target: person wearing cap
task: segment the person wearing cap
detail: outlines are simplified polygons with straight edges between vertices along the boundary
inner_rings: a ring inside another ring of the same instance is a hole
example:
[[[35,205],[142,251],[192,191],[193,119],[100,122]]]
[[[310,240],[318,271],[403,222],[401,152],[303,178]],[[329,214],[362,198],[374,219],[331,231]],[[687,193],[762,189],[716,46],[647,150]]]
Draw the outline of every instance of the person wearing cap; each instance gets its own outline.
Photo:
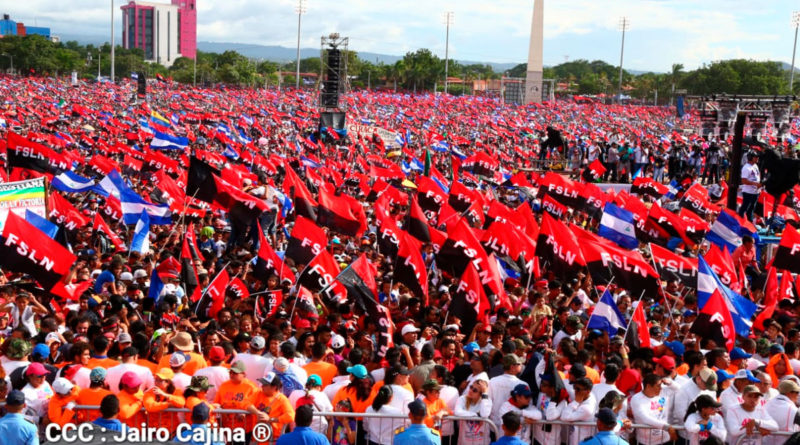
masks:
[[[698,445],[712,438],[718,439],[719,443],[724,442],[727,436],[727,432],[723,418],[719,413],[719,409],[721,405],[715,398],[707,394],[702,394],[690,404],[688,412],[684,422],[685,432],[689,440],[689,445]]]
[[[411,348],[415,348],[420,351],[422,347],[425,343],[425,341],[419,338],[420,329],[416,327],[413,323],[408,323],[401,328],[401,333],[402,345]]]
[[[600,408],[595,415],[597,433],[593,436],[582,441],[580,445],[628,445],[628,442],[619,437],[614,430],[617,425],[617,415],[611,408]]]
[[[194,352],[194,342],[191,336],[188,332],[178,332],[168,343],[177,351],[182,352],[189,357],[184,368],[184,373],[192,377],[197,369],[205,368],[208,364],[202,355]],[[158,369],[167,368],[169,367],[170,354],[164,354],[158,364]]]
[[[121,359],[121,363],[107,369],[105,380],[109,388],[114,393],[120,392],[119,383],[122,376],[128,372],[132,372],[136,374],[142,382],[142,389],[146,390],[150,388],[155,384],[153,374],[148,368],[137,364],[138,358],[138,349],[132,346],[130,346],[122,350]]]
[[[676,383],[675,379],[677,375],[675,361],[672,357],[665,355],[654,359],[655,368],[653,372],[662,377],[662,393],[674,402],[675,396],[680,389],[680,386]]]
[[[597,401],[591,393],[593,386],[591,380],[586,377],[582,377],[573,382],[574,397],[563,410],[561,414],[561,420],[569,422],[587,422],[592,420],[593,416],[597,409]],[[569,441],[569,445],[576,445],[581,441],[592,435],[592,427],[577,427],[570,428]]]
[[[735,347],[729,352],[730,364],[727,369],[727,373],[728,372],[735,375],[740,369],[747,369],[747,360],[751,358],[752,356],[739,347]]]
[[[44,379],[48,372],[42,363],[35,362],[28,365],[25,373],[25,377],[28,383],[21,389],[25,397],[27,407],[35,413],[37,420],[42,418],[46,415],[48,402],[54,394],[53,390],[49,383]]]
[[[316,412],[333,412],[333,407],[329,399],[322,391],[322,382],[321,377],[315,374],[311,374],[307,380],[305,389],[294,390],[288,398],[292,407],[296,409],[301,406],[306,404],[310,404]],[[328,426],[328,420],[323,416],[316,416],[312,424],[312,430],[323,433],[327,432]]]
[[[409,426],[397,428],[394,432],[394,445],[441,445],[441,437],[439,432],[426,426],[424,422],[427,412],[425,404],[420,399],[416,399],[408,405],[409,417],[412,423]]]
[[[441,387],[437,380],[429,379],[422,385],[421,393],[424,404],[426,405],[427,415],[424,422],[428,427],[442,431],[442,417],[453,414],[447,406],[446,402],[440,397]]]
[[[208,352],[208,362],[210,362],[210,366],[199,369],[194,373],[194,376],[206,376],[211,387],[208,391],[207,396],[207,401],[213,401],[216,395],[216,391],[225,382],[229,380],[231,374],[227,368],[223,364],[227,358],[223,346],[213,346]],[[245,374],[247,371],[246,362],[240,361],[237,357],[237,361],[241,363],[245,366]]]
[[[517,377],[522,371],[525,360],[513,353],[504,355],[502,364],[504,373],[496,377],[491,378],[489,382],[489,396],[492,402],[492,412],[490,419],[498,425],[501,421],[501,417],[500,410],[504,403],[511,397],[511,393],[514,388],[521,384],[526,384],[522,380]]]
[[[582,330],[584,327],[580,317],[576,315],[569,315],[566,319],[564,326],[554,336],[552,344],[557,346],[563,338],[570,338],[576,342],[580,342],[582,335]]]
[[[800,431],[800,417],[797,404],[800,393],[800,384],[790,378],[781,382],[778,386],[778,395],[767,402],[764,408],[769,416],[775,420],[778,425],[778,431],[791,432],[795,432]],[[780,445],[784,443],[785,437],[774,436],[766,439],[765,442],[769,445]]]
[[[206,405],[212,413],[213,411],[213,405],[207,401],[207,392],[211,385],[210,385],[206,376],[192,376],[190,382],[183,391],[182,394],[185,400],[185,408],[192,410],[196,405],[201,403]],[[173,384],[175,380],[173,377]]]
[[[716,373],[718,385],[718,388],[720,388],[720,391],[723,391],[729,387],[732,381],[736,374],[731,374],[724,370],[718,370],[714,373]]]
[[[0,435],[4,445],[39,445],[39,440],[37,427],[26,419],[23,415],[26,405],[26,397],[21,391],[15,390],[11,390],[5,398],[7,414],[0,418]]]
[[[733,383],[725,390],[720,395],[719,400],[722,405],[723,414],[726,414],[728,410],[735,406],[741,405],[744,401],[742,392],[745,387],[760,382],[750,370],[740,369],[734,376]]]
[[[481,323],[475,327],[476,332],[475,339],[479,347],[481,352],[487,353],[496,347],[491,343],[492,327],[489,323],[485,324]]]
[[[353,412],[358,412],[363,413],[371,403],[374,397],[372,390],[372,384],[365,366],[358,364],[347,368],[347,372],[351,375],[350,383],[339,390],[332,401],[332,405],[336,406],[340,400],[349,399]]]
[[[138,428],[145,418],[141,412],[143,395],[141,388],[142,382],[141,378],[134,371],[129,371],[121,376],[119,387],[120,389],[117,395],[120,403],[120,411],[118,415],[119,420],[130,427]]]
[[[527,384],[522,383],[514,387],[510,394],[510,398],[503,403],[499,411],[501,420],[505,414],[509,412],[514,412],[520,415],[522,420],[522,426],[517,432],[517,437],[527,442],[531,436],[531,426],[535,420],[542,420],[542,414],[537,407],[531,405],[533,395]]]
[[[762,395],[759,389],[754,385],[748,384],[741,391],[743,402],[734,406],[729,407],[724,413],[725,421],[728,437],[728,443],[733,444],[737,444],[741,436],[758,433],[763,436],[778,430],[778,423],[769,415],[764,407],[759,403]]]
[[[58,368],[46,363],[46,361],[50,354],[50,349],[45,343],[38,343],[33,349],[30,355],[31,362],[35,363],[39,363],[43,365],[47,371],[45,378],[48,383],[52,384],[58,372]],[[27,366],[22,366],[17,368],[8,376],[13,389],[22,389],[27,383],[25,372],[27,370]]]
[[[636,435],[637,442],[642,445],[656,445],[677,440],[677,431],[671,425],[668,420],[670,401],[662,394],[662,377],[656,374],[646,374],[643,380],[643,389],[632,397],[630,401],[630,406],[632,410],[634,423],[647,425],[653,427],[652,429],[636,429]]]
[[[91,370],[89,376],[90,386],[85,389],[80,389],[76,401],[76,405],[89,406],[99,406],[104,398],[112,393],[105,382],[107,372],[104,368],[98,367]],[[100,413],[94,410],[78,410],[78,422],[92,421],[98,418]]]
[[[172,381],[174,374],[170,368],[164,368],[155,374],[155,382],[154,386],[144,391],[142,403],[147,413],[147,420],[148,426],[164,428],[168,428],[172,434],[179,423],[178,414],[174,412],[163,413],[166,408],[183,408],[185,404],[185,399],[180,391],[176,389]]]
[[[760,382],[755,384],[759,389],[762,393],[762,397],[761,404],[764,405],[770,400],[780,394],[779,393],[778,390],[773,386],[772,381],[772,377],[767,373],[763,371],[756,371],[752,373]]]
[[[679,424],[685,417],[688,411],[689,405],[700,395],[705,394],[717,399],[717,376],[715,372],[709,368],[705,367],[699,370],[690,382],[681,387],[675,397],[672,407],[670,417],[670,423],[675,424]],[[689,439],[683,431],[679,431],[679,435],[685,439]],[[693,361],[692,354],[687,354],[687,359]],[[695,356],[703,357],[698,351]]]
[[[243,362],[237,361],[231,365],[229,372],[230,379],[221,384],[217,389],[213,402],[224,409],[234,409],[247,410],[255,415],[260,412],[253,406],[253,400],[260,391],[254,383],[246,379],[245,375],[246,369]],[[224,414],[221,419],[221,423],[231,428],[242,427],[251,432],[255,422],[251,415],[247,417],[229,414]],[[268,417],[261,412],[258,418],[264,420]]]
[[[27,366],[29,363],[28,357],[31,352],[31,346],[29,342],[21,338],[10,338],[3,345],[5,348],[5,353],[4,360],[0,363],[5,371],[5,375],[11,375],[17,368]]]
[[[405,415],[407,414],[407,406],[414,398],[413,390],[409,383],[409,376],[411,372],[408,368],[398,363],[397,363],[385,371],[384,379],[376,383],[374,392],[378,390],[381,386],[391,386],[393,396],[389,404]]]
[[[180,429],[174,440],[180,443],[186,443],[190,445],[225,445],[221,442],[211,442],[204,440],[195,441],[194,437],[206,439],[211,437],[211,432],[209,429],[209,424],[211,416],[211,410],[207,404],[200,403],[191,408],[191,427],[187,429]]]
[[[313,419],[318,416],[313,416],[313,412],[308,405],[300,407],[296,410],[294,418],[296,426],[293,431],[282,436],[276,441],[276,445],[295,445],[299,444],[308,445],[329,445],[329,441],[325,435],[315,431],[311,427]]]
[[[251,401],[256,410],[265,414],[269,417],[267,421],[270,425],[273,433],[273,440],[279,438],[285,426],[291,423],[294,419],[295,411],[290,401],[281,391],[282,382],[280,377],[274,372],[270,372],[256,381],[261,385],[261,390],[256,392]]]
[[[66,424],[71,422],[75,422],[76,413],[74,409],[78,392],[79,391],[72,382],[62,377],[55,379],[52,385],[54,392],[54,396],[50,399],[47,410],[47,417],[51,423],[55,423],[62,427]]]
[[[255,381],[267,373],[272,370],[272,366],[273,360],[263,356],[263,353],[266,348],[266,339],[258,334],[250,339],[248,352],[244,352],[236,355],[236,360],[244,362],[247,370],[245,375],[250,381]]]
[[[757,164],[758,158],[758,154],[753,151],[749,151],[746,156],[748,161],[741,167],[741,181],[740,190],[742,193],[742,203],[737,212],[741,217],[745,218],[749,221],[753,221],[753,213],[755,209],[761,186],[761,178],[759,168]]]
[[[176,388],[182,391],[186,389],[190,384],[192,377],[183,372],[188,357],[184,353],[177,351],[170,354],[169,365],[174,374],[173,381],[176,387]]]

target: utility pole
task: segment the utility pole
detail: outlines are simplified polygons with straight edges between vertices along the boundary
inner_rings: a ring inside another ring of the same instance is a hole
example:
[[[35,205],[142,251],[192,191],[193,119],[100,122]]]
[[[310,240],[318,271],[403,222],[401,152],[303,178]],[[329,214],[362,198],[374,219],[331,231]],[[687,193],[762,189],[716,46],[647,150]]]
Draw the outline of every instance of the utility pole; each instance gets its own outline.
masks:
[[[197,67],[197,52],[196,52],[193,64],[193,87],[196,87],[196,83]]]
[[[302,15],[306,12],[305,4],[305,0],[298,0],[298,4],[296,10],[298,17],[297,35],[296,66],[296,88],[300,88],[300,47],[301,25],[301,19]]]
[[[97,78],[98,82],[100,80],[101,72],[101,64],[100,66],[101,60],[101,54],[102,54],[100,49],[98,49],[98,69]]]
[[[111,40],[110,38],[111,46],[111,54],[110,52],[111,61],[110,76],[112,84],[115,82],[115,42],[114,17],[114,0],[111,0]]]
[[[454,16],[454,12],[449,11],[445,13],[444,18],[446,26],[446,41],[445,64],[445,72],[444,91],[446,95],[448,91],[449,58],[449,28],[453,22]]]
[[[620,58],[619,76],[618,83],[618,103],[621,103],[622,99],[622,86],[623,66],[624,48],[625,38],[625,34],[630,24],[626,16],[622,16],[620,23],[620,27],[622,32],[622,36]]]
[[[798,33],[798,29],[800,26],[800,11],[794,11],[792,14],[792,25],[794,26],[795,30],[793,49],[791,68],[790,77],[789,89],[791,95],[793,92],[793,83],[795,67],[795,60],[796,48]]]

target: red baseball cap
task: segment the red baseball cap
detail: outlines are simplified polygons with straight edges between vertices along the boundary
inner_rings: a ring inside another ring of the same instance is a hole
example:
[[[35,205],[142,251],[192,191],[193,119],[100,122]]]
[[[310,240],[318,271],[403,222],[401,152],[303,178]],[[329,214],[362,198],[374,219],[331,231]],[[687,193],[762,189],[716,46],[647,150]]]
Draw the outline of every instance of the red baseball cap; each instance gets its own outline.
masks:
[[[209,351],[209,359],[213,361],[221,361],[225,360],[225,352],[223,348],[219,346],[213,346]]]
[[[311,325],[310,321],[306,319],[302,319],[298,321],[297,320],[296,327],[299,329],[308,329],[312,326]]]
[[[661,365],[665,370],[670,371],[674,370],[676,365],[675,359],[669,356],[665,355],[655,359],[654,358],[654,363]]]

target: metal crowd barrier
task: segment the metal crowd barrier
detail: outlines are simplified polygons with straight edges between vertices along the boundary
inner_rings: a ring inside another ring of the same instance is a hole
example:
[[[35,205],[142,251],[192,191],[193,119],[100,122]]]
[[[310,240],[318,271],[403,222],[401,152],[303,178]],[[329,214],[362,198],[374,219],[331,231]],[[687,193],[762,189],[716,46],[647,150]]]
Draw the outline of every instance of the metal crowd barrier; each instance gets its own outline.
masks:
[[[748,435],[743,435],[739,437],[734,445],[754,444],[752,443],[761,444],[764,437],[770,437],[775,436],[784,438],[780,440],[776,443],[784,443],[787,439],[798,432],[784,431],[777,431],[775,432],[771,432],[768,436],[763,436],[759,433]]]

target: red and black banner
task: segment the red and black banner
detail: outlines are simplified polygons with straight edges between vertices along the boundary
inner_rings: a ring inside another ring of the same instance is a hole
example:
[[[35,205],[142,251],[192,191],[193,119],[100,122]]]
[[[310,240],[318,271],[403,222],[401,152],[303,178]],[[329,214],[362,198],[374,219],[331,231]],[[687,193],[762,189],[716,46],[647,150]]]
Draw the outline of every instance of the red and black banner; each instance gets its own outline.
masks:
[[[69,163],[58,153],[54,150],[43,145],[29,140],[13,132],[9,132],[7,136],[7,163],[10,168],[17,167],[47,174],[56,174],[64,170],[68,170],[70,167]]]
[[[228,288],[228,291],[233,293],[236,297],[237,300],[242,301],[250,297],[250,292],[246,285],[240,278],[237,277],[230,281]]]
[[[410,206],[406,223],[405,228],[410,235],[424,243],[431,241],[428,219],[419,204],[416,196],[412,196],[410,200]]]
[[[552,271],[558,276],[564,276],[577,271],[586,266],[576,237],[568,227],[545,212],[542,216],[541,226],[536,244],[536,250],[535,255],[540,259],[542,267]]]
[[[378,230],[378,235],[377,240],[380,253],[389,258],[397,255],[400,243],[400,241],[403,231],[397,227],[395,221],[390,217],[382,218]]]
[[[286,281],[290,283],[294,283],[294,276],[290,268],[286,267],[284,263],[271,246],[261,230],[260,224],[257,225],[259,233],[259,249],[256,263],[253,269],[253,275],[258,279],[265,283],[270,277],[274,276],[278,278],[279,283]]]
[[[551,196],[549,194],[545,193],[541,199],[541,208],[548,213],[557,219],[564,218],[568,213],[568,208],[564,205],[559,202]]]
[[[596,159],[586,167],[583,171],[581,176],[583,180],[589,183],[598,182],[607,170],[603,164],[599,159]]]
[[[566,206],[576,209],[582,209],[585,202],[581,194],[581,188],[582,184],[574,182],[554,172],[547,172],[541,180],[538,195],[541,199],[546,194],[551,196],[556,201]]]
[[[216,200],[217,188],[214,179],[214,175],[219,176],[221,172],[207,163],[192,155],[190,161],[187,178],[186,193],[201,201],[213,204]]]
[[[688,209],[703,218],[707,218],[712,213],[719,211],[719,207],[711,203],[708,199],[708,194],[705,188],[698,184],[693,184],[685,193],[679,203],[680,207]]]
[[[489,322],[489,314],[491,311],[491,304],[484,291],[481,279],[475,267],[469,265],[461,277],[449,308],[451,314],[459,319],[461,323],[461,333],[468,336],[472,331],[477,323],[482,323],[486,326]]]
[[[649,295],[656,295],[659,289],[658,276],[650,263],[646,261],[638,251],[625,250],[609,243],[604,243],[592,241],[587,238],[581,238],[580,248],[589,271],[592,277],[593,282],[597,284],[605,284],[612,281],[619,286],[631,292],[645,292]]]
[[[286,174],[283,185],[284,191],[287,195],[293,199],[294,210],[297,215],[302,216],[316,222],[317,216],[317,209],[318,205],[315,199],[301,179],[297,175],[292,168],[287,165],[285,168]]]
[[[393,346],[393,333],[391,317],[387,308],[379,303],[377,297],[377,287],[374,276],[375,272],[374,267],[363,254],[337,277],[337,281],[342,284],[358,306],[371,320],[375,322],[379,330],[377,350],[379,356],[384,356],[387,350]]]
[[[428,281],[427,270],[421,254],[422,249],[419,241],[406,233],[402,233],[396,261],[394,265],[394,279],[408,287],[415,295],[422,300],[424,306],[428,306]]]
[[[657,199],[660,198],[669,192],[669,188],[666,186],[652,179],[652,178],[641,176],[634,179],[630,192],[640,195],[647,195]]]
[[[264,294],[257,296],[255,307],[255,314],[258,319],[263,321],[263,320],[271,318],[277,312],[283,301],[283,291],[279,289],[268,291]]]
[[[773,267],[795,273],[800,273],[800,233],[789,224],[784,231],[773,261]]]
[[[48,218],[52,220],[58,224],[62,224],[67,230],[72,231],[84,227],[89,222],[87,218],[73,206],[70,202],[55,191],[51,191],[47,199],[49,211]]]
[[[336,279],[340,272],[340,267],[330,253],[326,250],[323,250],[310,261],[297,278],[297,284],[313,292],[320,292],[325,302],[334,302],[337,304],[346,301],[347,297],[347,291]]]
[[[318,200],[319,204],[318,211],[317,223],[339,233],[349,236],[361,236],[367,228],[366,217],[363,207],[357,200],[345,194],[337,195],[335,194],[332,186],[327,184],[319,188]]]
[[[696,258],[689,258],[678,255],[666,249],[652,243],[650,246],[652,258],[661,279],[666,281],[677,280],[687,287],[697,289],[697,272],[698,262]]]
[[[323,230],[316,225],[313,221],[301,216],[297,216],[296,220],[289,239],[285,257],[292,259],[297,264],[307,264],[316,256],[321,252],[326,249],[327,243],[327,236]]]
[[[448,200],[448,196],[436,182],[430,178],[425,176],[419,176],[416,178],[417,192],[417,196],[420,206],[426,213],[429,217],[438,213],[443,204],[445,204]]]
[[[181,268],[180,277],[185,289],[186,294],[192,302],[198,301],[201,295],[201,289],[199,286],[199,281],[195,266],[195,261],[202,259],[196,243],[193,225],[190,223],[186,230],[180,256]]]
[[[709,224],[699,216],[687,208],[682,208],[678,214],[678,215],[684,223],[686,237],[690,239],[695,245],[701,243],[710,229]]]
[[[447,202],[457,213],[463,213],[476,203],[482,204],[483,200],[479,192],[468,188],[460,182],[456,181],[452,184]]]
[[[727,249],[721,249],[713,243],[711,243],[708,251],[703,256],[708,264],[723,284],[737,292],[741,292],[741,288],[732,257]]]
[[[498,160],[492,158],[482,150],[464,160],[461,165],[461,170],[472,173],[476,175],[480,175],[491,178],[493,177],[498,167]]]
[[[701,337],[699,338],[712,339],[718,347],[725,347],[729,351],[733,348],[736,336],[736,332],[733,319],[729,310],[720,291],[718,289],[713,292],[693,323],[689,331]]]
[[[32,277],[46,290],[52,289],[68,272],[77,259],[71,252],[37,228],[13,212],[9,211],[3,230],[0,245],[0,258],[2,258],[2,267],[11,271],[28,274]]]

